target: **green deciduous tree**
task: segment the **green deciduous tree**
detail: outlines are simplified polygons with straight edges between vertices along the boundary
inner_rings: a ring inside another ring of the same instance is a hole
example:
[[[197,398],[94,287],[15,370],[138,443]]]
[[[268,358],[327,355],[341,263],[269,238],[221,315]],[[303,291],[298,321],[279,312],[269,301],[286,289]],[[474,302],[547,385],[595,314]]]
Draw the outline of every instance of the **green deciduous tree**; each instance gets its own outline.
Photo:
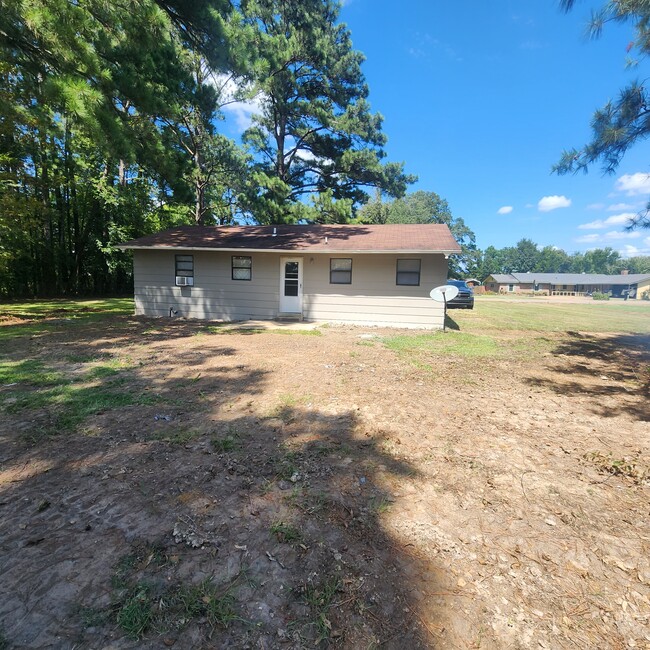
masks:
[[[592,140],[585,146],[564,151],[560,160],[553,168],[556,173],[562,174],[586,171],[594,164],[600,163],[605,173],[613,173],[630,147],[650,136],[650,98],[646,80],[635,80],[620,91],[618,98],[595,112],[592,121]],[[589,29],[591,37],[598,37],[608,22],[632,23],[634,34],[633,40],[628,47],[628,52],[637,53],[641,59],[650,54],[650,3],[646,0],[609,0],[597,11],[593,13]],[[648,208],[629,223],[630,227],[650,228],[650,203]],[[572,10],[576,0],[560,0],[560,5],[567,11]],[[633,65],[638,62],[629,59],[628,63]]]
[[[620,254],[608,246],[604,249],[596,249],[590,250],[584,253],[576,253],[572,259],[572,271],[578,273],[599,273],[610,274],[617,273],[620,269]]]
[[[522,238],[511,251],[511,256],[510,263],[512,266],[512,270],[516,270],[521,273],[530,272],[536,269],[539,262],[540,252],[537,245],[530,239]]]
[[[523,273],[527,272],[544,273],[577,273],[616,274],[626,268],[632,273],[643,273],[650,268],[650,257],[621,258],[618,252],[610,248],[592,250],[582,253],[567,254],[564,250],[551,246],[547,246],[541,249],[529,239],[522,239],[515,246],[497,249],[493,246],[488,247],[480,257],[477,274],[481,281],[493,274]]]
[[[558,273],[564,273],[571,272],[572,268],[572,264],[571,257],[563,250],[553,246],[544,246],[539,252],[537,263],[534,269],[535,272]]]
[[[505,249],[498,249],[493,246],[488,246],[483,252],[480,257],[475,274],[477,278],[482,281],[490,275],[497,273],[505,273],[507,265],[505,251]]]
[[[367,188],[399,197],[413,178],[405,175],[401,164],[385,163],[382,117],[369,111],[367,87],[360,68],[364,56],[353,50],[348,29],[337,22],[339,6],[334,0],[307,0],[293,3],[280,0],[142,0],[137,2],[94,0],[3,0],[0,16],[0,296],[41,295],[128,291],[131,260],[116,244],[179,223],[228,224],[247,219],[269,224],[288,221],[347,223],[367,197]],[[218,130],[226,98],[224,86],[233,85],[256,93],[264,110],[245,136],[252,155]]]
[[[633,274],[650,274],[650,256],[636,256],[625,259],[622,259],[617,262],[618,271],[626,269]]]

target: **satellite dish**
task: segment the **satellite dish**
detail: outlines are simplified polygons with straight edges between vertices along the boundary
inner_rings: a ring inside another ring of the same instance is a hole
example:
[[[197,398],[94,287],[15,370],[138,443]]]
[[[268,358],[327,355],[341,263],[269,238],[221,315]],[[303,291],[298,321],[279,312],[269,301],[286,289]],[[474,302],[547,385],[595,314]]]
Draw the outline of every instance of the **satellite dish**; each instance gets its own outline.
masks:
[[[443,285],[433,289],[430,293],[430,296],[434,301],[439,302],[446,303],[451,300],[457,296],[459,291],[458,287],[451,285]]]
[[[443,328],[444,333],[446,330],[446,318],[447,302],[451,300],[457,296],[459,291],[458,287],[451,285],[442,285],[431,290],[430,296],[434,301],[444,303]]]

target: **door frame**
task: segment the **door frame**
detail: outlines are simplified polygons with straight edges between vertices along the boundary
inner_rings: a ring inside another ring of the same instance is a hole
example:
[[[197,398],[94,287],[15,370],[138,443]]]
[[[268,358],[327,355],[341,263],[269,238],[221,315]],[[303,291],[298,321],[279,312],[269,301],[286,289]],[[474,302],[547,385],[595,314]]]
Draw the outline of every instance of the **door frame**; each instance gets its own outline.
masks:
[[[297,256],[280,256],[280,274],[279,313],[298,314],[302,314],[303,306],[303,264],[304,258]],[[296,311],[283,309],[284,288],[285,276],[285,264],[292,261],[298,262],[298,295],[295,297],[298,304],[298,307]]]

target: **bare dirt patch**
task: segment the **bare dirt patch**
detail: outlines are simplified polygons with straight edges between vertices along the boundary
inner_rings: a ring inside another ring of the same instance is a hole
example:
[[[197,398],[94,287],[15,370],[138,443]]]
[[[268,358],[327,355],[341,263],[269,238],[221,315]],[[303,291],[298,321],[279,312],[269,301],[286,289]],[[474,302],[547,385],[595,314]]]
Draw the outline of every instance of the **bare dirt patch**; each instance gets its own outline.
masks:
[[[17,339],[2,351],[22,380],[0,387],[0,646],[80,648],[301,648],[327,644],[344,648],[596,648],[650,647],[650,566],[648,337],[573,333],[540,336],[527,332],[528,346],[512,332],[478,356],[436,352],[424,343],[416,352],[384,345],[396,331],[335,327],[300,333],[232,331],[204,324],[116,318],[100,323],[59,329]]]

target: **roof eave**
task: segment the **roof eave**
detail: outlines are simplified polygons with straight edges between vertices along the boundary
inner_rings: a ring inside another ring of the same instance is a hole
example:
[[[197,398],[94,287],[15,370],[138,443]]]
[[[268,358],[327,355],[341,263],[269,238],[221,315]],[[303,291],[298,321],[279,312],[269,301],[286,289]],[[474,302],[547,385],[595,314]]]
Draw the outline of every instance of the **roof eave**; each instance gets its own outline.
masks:
[[[150,246],[121,244],[116,247],[122,250],[162,250],[166,251],[179,250],[222,252],[244,252],[267,253],[317,254],[334,254],[339,253],[362,254],[437,254],[452,255],[461,253],[461,249],[375,249],[371,250],[357,249],[339,249],[269,248],[255,249],[257,248],[229,247],[220,247],[174,246],[156,245]]]

